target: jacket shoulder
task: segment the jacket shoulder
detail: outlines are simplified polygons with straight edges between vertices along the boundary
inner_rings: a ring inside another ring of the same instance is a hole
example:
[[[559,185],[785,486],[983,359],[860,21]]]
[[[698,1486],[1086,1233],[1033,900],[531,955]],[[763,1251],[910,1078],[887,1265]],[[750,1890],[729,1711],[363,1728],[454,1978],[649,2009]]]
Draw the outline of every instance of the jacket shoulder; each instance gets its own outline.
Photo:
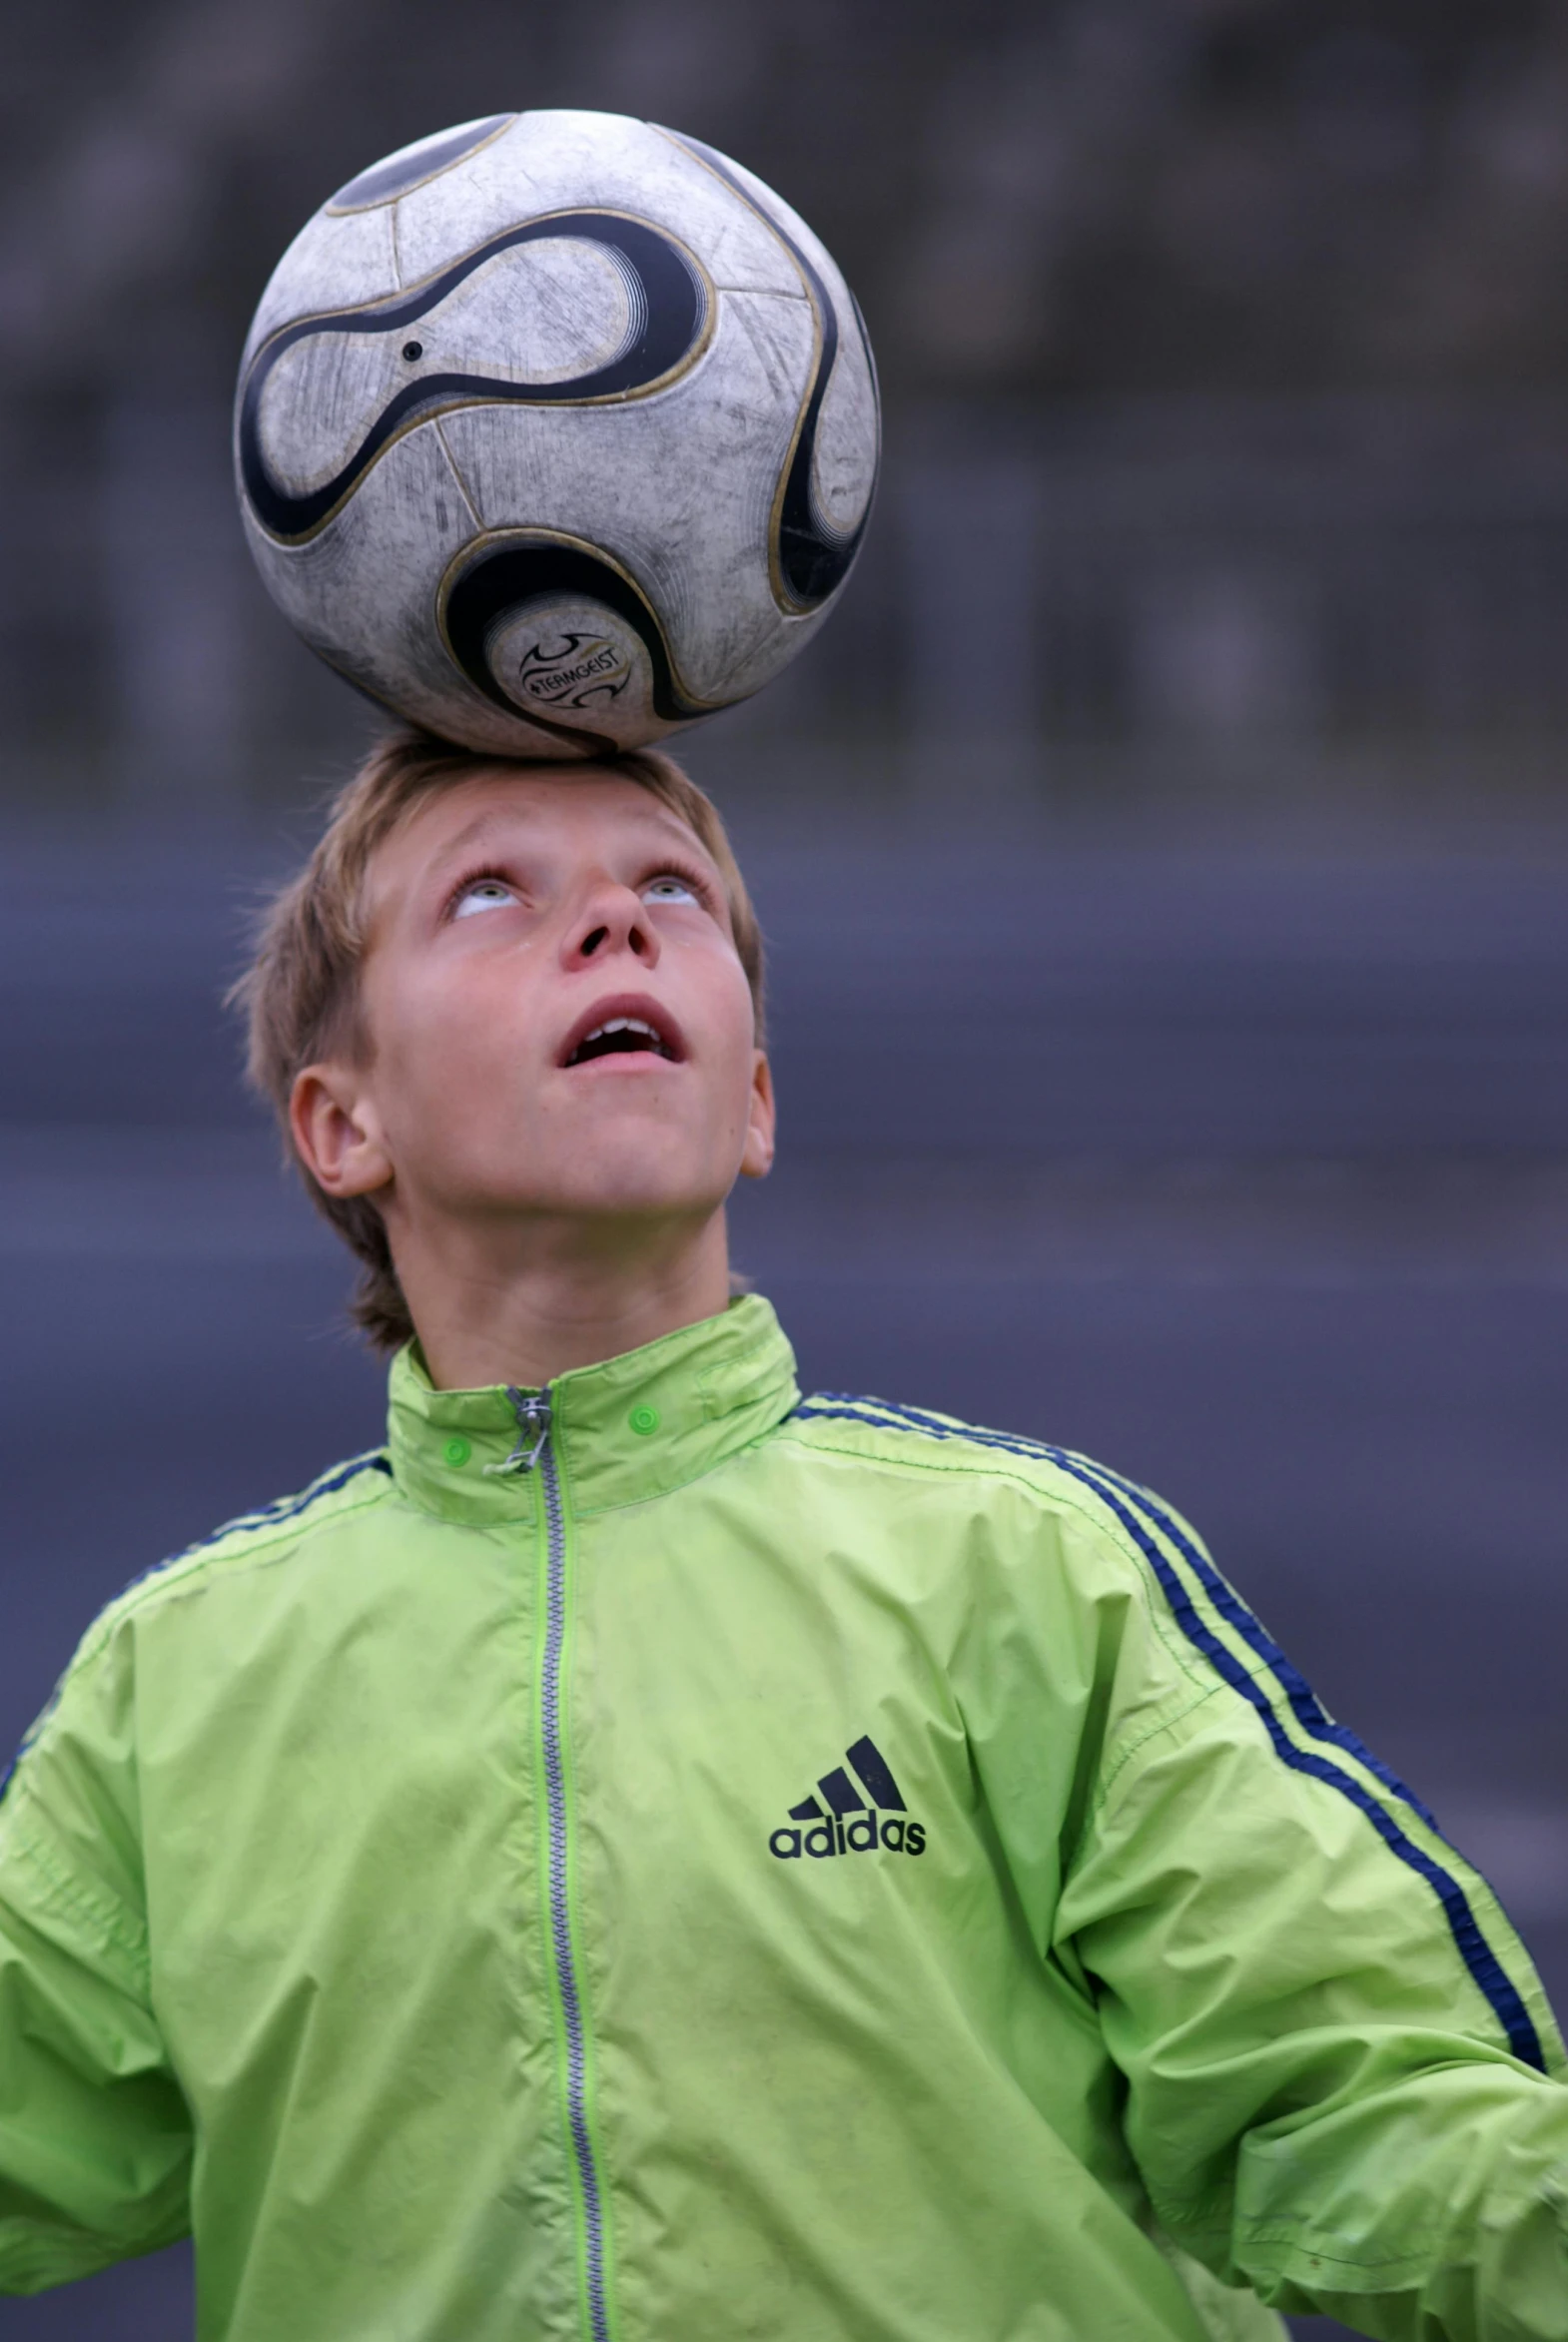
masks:
[[[1142,1587],[1151,1623],[1183,1672],[1208,1676],[1224,1636],[1236,1629],[1245,1648],[1244,1667],[1283,1659],[1220,1573],[1191,1523],[1157,1493],[1104,1463],[1062,1446],[969,1423],[943,1413],[845,1393],[824,1392],[803,1400],[784,1426],[811,1448],[851,1455],[874,1469],[923,1471],[963,1489],[965,1513],[984,1514],[1022,1497],[1026,1506],[1074,1533],[1085,1571],[1083,1590],[1096,1595],[1132,1581]]]
[[[46,1705],[31,1725],[9,1767],[0,1767],[0,1798],[24,1769],[23,1761],[44,1742],[74,1695],[119,1677],[110,1661],[121,1628],[167,1595],[196,1590],[219,1572],[276,1557],[339,1519],[385,1497],[392,1488],[390,1462],[383,1451],[373,1450],[331,1466],[301,1491],[279,1499],[221,1525],[207,1537],[145,1570],[97,1614],[63,1670]]]
[[[224,1523],[196,1543],[142,1571],[100,1613],[84,1643],[81,1655],[130,1615],[166,1594],[224,1569],[272,1554],[282,1544],[297,1544],[344,1516],[386,1496],[392,1489],[392,1467],[384,1450],[374,1449],[332,1465],[300,1491],[275,1500]]]
[[[782,1427],[811,1448],[859,1457],[870,1464],[947,1472],[1021,1485],[1052,1503],[1088,1513],[1105,1527],[1118,1520],[1117,1491],[1148,1497],[1148,1493],[1109,1468],[1066,1448],[1015,1433],[972,1424],[937,1411],[841,1392],[821,1392],[803,1399]]]
[[[1213,1687],[1223,1681],[1255,1707],[1255,1678],[1271,1678],[1310,1731],[1328,1722],[1309,1688],[1218,1568],[1192,1525],[1159,1494],[1095,1459],[1057,1445],[975,1425],[936,1412],[843,1393],[821,1393],[804,1400],[789,1421],[811,1445],[854,1452],[874,1464],[941,1470],[966,1477],[981,1510],[987,1509],[986,1482],[998,1493],[1023,1491],[1042,1511],[1088,1532],[1088,1588],[1098,1592],[1128,1573],[1143,1587],[1150,1624],[1182,1675]]]
[[[821,1392],[804,1399],[781,1428],[799,1449],[841,1472],[847,1464],[862,1484],[842,1494],[876,1514],[887,1495],[892,1519],[908,1520],[905,1502],[893,1499],[890,1483],[917,1478],[938,1497],[937,1509],[922,1503],[922,1524],[945,1520],[962,1540],[967,1570],[984,1553],[998,1592],[1033,1604],[1047,1585],[1084,1621],[1109,1611],[1142,1618],[1168,1662],[1169,1689],[1182,1702],[1212,1690],[1214,1637],[1194,1618],[1194,1580],[1240,1610],[1189,1524],[1154,1493],[1109,1467],[1065,1447],[967,1422],[940,1412],[842,1392]],[[982,1531],[978,1546],[967,1541],[974,1530]]]

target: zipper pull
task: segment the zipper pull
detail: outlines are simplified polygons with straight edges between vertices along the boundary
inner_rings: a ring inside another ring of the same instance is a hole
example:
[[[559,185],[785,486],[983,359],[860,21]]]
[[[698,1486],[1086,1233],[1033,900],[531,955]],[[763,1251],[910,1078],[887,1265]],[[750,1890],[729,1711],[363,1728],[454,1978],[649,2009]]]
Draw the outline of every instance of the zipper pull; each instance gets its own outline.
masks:
[[[501,1461],[483,1467],[486,1474],[493,1475],[514,1471],[529,1472],[536,1466],[548,1440],[551,1420],[551,1406],[548,1388],[527,1395],[514,1386],[507,1386],[506,1393],[518,1423],[518,1438],[511,1452]]]

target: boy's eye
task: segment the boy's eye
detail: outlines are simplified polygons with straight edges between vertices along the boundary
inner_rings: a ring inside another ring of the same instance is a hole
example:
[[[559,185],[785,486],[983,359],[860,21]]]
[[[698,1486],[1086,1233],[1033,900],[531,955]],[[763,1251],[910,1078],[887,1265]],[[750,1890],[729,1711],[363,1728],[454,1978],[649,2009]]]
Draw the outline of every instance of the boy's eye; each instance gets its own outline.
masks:
[[[698,898],[693,887],[677,874],[665,873],[651,880],[642,890],[645,900],[697,905]]]
[[[481,878],[465,884],[453,905],[452,918],[460,918],[515,902],[516,898],[512,889],[501,880],[494,878]]]

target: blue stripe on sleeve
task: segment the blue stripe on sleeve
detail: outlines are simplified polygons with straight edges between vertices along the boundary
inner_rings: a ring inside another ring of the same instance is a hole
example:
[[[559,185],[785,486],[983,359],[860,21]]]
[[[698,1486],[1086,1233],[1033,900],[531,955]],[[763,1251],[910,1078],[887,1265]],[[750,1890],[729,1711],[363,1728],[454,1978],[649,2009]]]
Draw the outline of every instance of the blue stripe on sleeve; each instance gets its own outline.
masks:
[[[1431,1830],[1443,1835],[1435,1817],[1404,1781],[1370,1751],[1354,1732],[1328,1717],[1310,1686],[1254,1614],[1173,1516],[1148,1492],[1101,1465],[1062,1451],[1050,1451],[1064,1469],[1080,1463],[1103,1482],[1120,1490],[1183,1556],[1220,1614],[1264,1662],[1280,1685],[1299,1724],[1310,1736],[1355,1758],[1380,1782],[1414,1810]]]
[[[1364,1785],[1324,1758],[1298,1746],[1286,1735],[1267,1692],[1201,1618],[1179,1573],[1110,1476],[1068,1452],[1039,1443],[943,1423],[939,1418],[877,1400],[857,1401],[847,1394],[829,1393],[804,1402],[796,1412],[804,1416],[831,1415],[876,1428],[879,1416],[937,1439],[955,1438],[1048,1461],[1090,1489],[1117,1518],[1149,1562],[1183,1633],[1222,1678],[1260,1717],[1277,1756],[1287,1767],[1335,1789],[1366,1816],[1390,1850],[1436,1894],[1462,1961],[1496,2015],[1515,2057],[1545,2073],[1546,2062],[1535,2026],[1518,1990],[1484,1938],[1459,1881],[1411,1840]],[[1319,1717],[1324,1714],[1296,1671],[1284,1661]],[[1195,1554],[1189,1540],[1173,1538],[1186,1553]]]
[[[251,1513],[235,1517],[180,1552],[153,1565],[127,1584],[117,1601],[164,1572],[241,1532],[261,1531],[301,1515],[322,1498],[338,1491],[364,1472],[373,1470],[392,1477],[392,1467],[384,1450],[373,1450],[330,1469],[300,1494],[274,1502]]]

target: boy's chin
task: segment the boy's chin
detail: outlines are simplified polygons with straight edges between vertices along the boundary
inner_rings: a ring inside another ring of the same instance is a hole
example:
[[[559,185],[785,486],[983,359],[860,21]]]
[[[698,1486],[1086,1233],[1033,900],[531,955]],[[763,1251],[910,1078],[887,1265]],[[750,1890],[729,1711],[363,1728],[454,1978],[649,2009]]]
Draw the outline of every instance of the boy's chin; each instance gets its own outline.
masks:
[[[585,1223],[646,1220],[650,1222],[702,1217],[722,1205],[732,1183],[651,1163],[625,1165],[603,1164],[586,1167],[583,1175],[535,1185],[503,1199],[502,1208],[509,1206],[519,1220],[580,1218]]]
[[[446,1175],[430,1181],[427,1191],[441,1213],[489,1225],[544,1219],[700,1216],[721,1204],[739,1172],[739,1143],[729,1134],[674,1127],[651,1118],[628,1128],[603,1127],[554,1132],[549,1147],[527,1146],[525,1136],[516,1133],[446,1168]]]

